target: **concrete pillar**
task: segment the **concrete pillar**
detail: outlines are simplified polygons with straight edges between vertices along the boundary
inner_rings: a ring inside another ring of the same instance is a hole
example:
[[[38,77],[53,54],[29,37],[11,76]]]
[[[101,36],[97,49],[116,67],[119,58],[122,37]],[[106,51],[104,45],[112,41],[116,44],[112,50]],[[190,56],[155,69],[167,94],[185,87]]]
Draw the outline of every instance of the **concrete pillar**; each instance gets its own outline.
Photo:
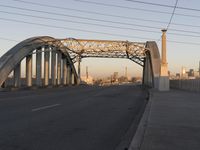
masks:
[[[162,32],[162,50],[160,51],[162,51],[161,66],[161,74],[159,75],[164,76],[168,76],[168,66],[166,56],[166,31],[168,30],[163,29]]]
[[[78,84],[80,84],[81,80],[81,65],[80,67],[81,60],[81,56],[79,56],[78,59]]]
[[[169,89],[169,82],[168,71],[168,67],[166,55],[166,31],[168,30],[164,29],[162,31],[162,56],[160,73],[159,88],[160,91],[168,91]]]
[[[168,30],[164,29],[162,31],[162,50],[161,48],[162,52],[162,59],[161,57],[162,61],[162,64],[167,64],[166,53],[166,31]]]
[[[20,87],[21,85],[21,62],[18,64],[17,64],[14,70],[14,87]]]
[[[42,55],[41,50],[36,50],[36,85],[38,86],[42,86],[42,78],[41,80],[42,76]]]
[[[153,76],[152,75],[152,71],[150,59],[150,55],[147,55],[147,57],[145,59],[143,71],[143,84],[151,87],[153,86],[153,82],[152,78]]]
[[[49,85],[49,59],[50,55],[48,54],[51,52],[47,51],[47,48],[44,54],[44,85],[47,86]]]
[[[66,85],[67,83],[67,61],[64,57],[63,62],[63,84]]]
[[[71,73],[71,69],[69,64],[67,64],[67,85],[71,85],[71,75],[72,77]]]
[[[62,55],[59,51],[57,54],[57,85],[60,85],[61,83],[61,63]]]
[[[52,85],[56,85],[56,52],[53,50],[51,54],[51,75]]]
[[[71,84],[74,85],[75,85],[75,77],[73,72],[71,70]]]
[[[28,55],[26,58],[26,83],[28,87],[31,87],[32,85],[32,55]]]

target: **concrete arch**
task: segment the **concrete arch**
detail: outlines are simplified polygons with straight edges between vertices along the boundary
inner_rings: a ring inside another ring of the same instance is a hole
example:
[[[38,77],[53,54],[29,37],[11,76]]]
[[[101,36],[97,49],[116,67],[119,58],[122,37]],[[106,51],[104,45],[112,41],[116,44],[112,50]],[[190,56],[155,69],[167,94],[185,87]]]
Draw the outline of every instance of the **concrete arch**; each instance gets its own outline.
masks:
[[[71,71],[74,75],[74,79],[76,83],[77,81],[77,74],[75,68],[71,59],[68,53],[65,49],[64,50],[62,44],[60,41],[48,36],[43,36],[39,37],[35,37],[27,39],[21,42],[12,48],[7,52],[0,58],[0,88],[5,81],[10,73],[21,61],[23,59],[32,53],[34,50],[39,49],[42,47],[49,47],[47,46],[53,47],[58,51],[60,51],[65,58],[66,58],[67,62],[71,69]]]
[[[157,89],[158,89],[159,85],[160,72],[161,60],[159,50],[155,41],[147,41],[145,46],[146,52],[146,56],[144,61],[143,72],[143,84],[153,87]]]

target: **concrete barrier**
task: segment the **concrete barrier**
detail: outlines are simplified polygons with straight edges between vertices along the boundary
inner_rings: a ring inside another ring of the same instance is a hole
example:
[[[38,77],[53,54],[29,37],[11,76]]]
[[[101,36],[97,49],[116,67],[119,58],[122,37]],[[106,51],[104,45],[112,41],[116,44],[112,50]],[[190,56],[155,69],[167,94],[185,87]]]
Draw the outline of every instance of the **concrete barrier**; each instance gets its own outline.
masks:
[[[200,92],[200,79],[186,79],[184,80],[170,80],[170,88],[180,89],[190,91]]]

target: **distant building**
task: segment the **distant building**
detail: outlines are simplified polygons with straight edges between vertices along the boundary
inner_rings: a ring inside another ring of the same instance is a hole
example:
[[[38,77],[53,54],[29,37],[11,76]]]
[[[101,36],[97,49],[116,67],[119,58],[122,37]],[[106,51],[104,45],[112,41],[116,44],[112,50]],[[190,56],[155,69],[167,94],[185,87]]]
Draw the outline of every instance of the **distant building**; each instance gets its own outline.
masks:
[[[194,77],[194,69],[190,69],[188,73],[188,77]]]
[[[82,81],[88,84],[92,85],[93,83],[93,77],[89,76],[83,76],[81,77],[81,81]]]
[[[118,72],[114,72],[113,75],[112,79],[113,81],[114,82],[118,82]]]
[[[198,76],[200,79],[200,60],[199,63],[199,71],[198,69],[199,75]]]
[[[181,75],[181,79],[188,79],[188,76],[189,72],[187,72],[185,67],[182,67],[180,75]]]
[[[180,79],[181,75],[180,77],[180,73],[176,73],[176,78],[179,79]]]

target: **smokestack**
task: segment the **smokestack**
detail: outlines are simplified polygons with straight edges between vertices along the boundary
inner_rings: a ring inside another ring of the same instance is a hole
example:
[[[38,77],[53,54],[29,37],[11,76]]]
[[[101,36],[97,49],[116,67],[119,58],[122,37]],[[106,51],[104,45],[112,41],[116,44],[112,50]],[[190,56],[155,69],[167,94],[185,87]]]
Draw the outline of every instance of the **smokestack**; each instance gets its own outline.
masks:
[[[88,66],[86,66],[86,78],[87,80],[89,75],[88,74]]]
[[[125,77],[128,78],[127,71],[127,67],[125,67]]]

